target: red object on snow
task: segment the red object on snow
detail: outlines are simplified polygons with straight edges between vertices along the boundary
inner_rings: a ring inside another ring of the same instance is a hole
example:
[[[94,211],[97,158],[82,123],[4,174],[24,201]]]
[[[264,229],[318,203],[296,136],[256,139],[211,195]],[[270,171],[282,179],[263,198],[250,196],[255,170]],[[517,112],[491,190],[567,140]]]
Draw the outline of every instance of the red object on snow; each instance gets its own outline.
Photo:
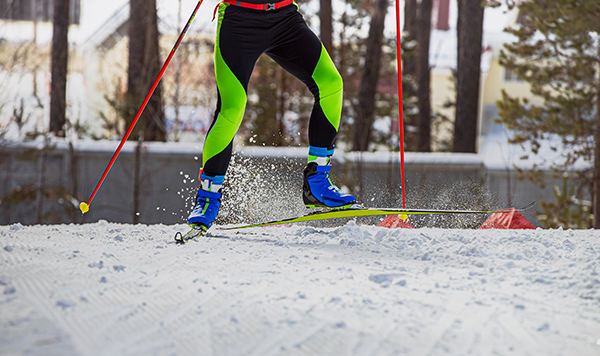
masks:
[[[407,221],[402,220],[398,215],[387,215],[382,222],[377,225],[378,227],[397,228],[403,228],[414,229],[415,227]]]
[[[516,210],[511,212],[501,213],[495,213],[490,216],[478,229],[536,229],[536,227],[532,224],[519,212]]]

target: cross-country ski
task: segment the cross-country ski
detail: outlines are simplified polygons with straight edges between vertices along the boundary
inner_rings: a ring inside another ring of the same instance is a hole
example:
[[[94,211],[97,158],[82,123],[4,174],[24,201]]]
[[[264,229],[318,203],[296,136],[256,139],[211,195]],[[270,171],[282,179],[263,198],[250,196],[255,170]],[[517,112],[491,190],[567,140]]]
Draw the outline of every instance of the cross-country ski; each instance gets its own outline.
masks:
[[[514,208],[489,210],[447,210],[425,209],[404,209],[382,208],[371,208],[359,207],[344,209],[332,210],[315,212],[295,217],[273,220],[251,224],[247,224],[238,226],[226,227],[220,227],[221,230],[235,230],[256,227],[305,222],[334,219],[374,216],[380,216],[397,215],[405,220],[411,215],[446,215],[479,214],[488,214],[527,210],[535,204],[535,202],[523,208],[518,209]]]
[[[534,206],[536,202],[533,202],[528,205],[520,209],[511,208],[488,210],[452,210],[420,209],[404,209],[382,208],[366,208],[358,205],[350,208],[321,211],[315,211],[304,215],[288,218],[272,220],[256,223],[233,226],[226,226],[218,227],[219,230],[237,230],[255,227],[263,227],[267,226],[308,222],[336,219],[365,217],[372,216],[381,216],[398,215],[401,219],[405,220],[411,215],[457,215],[507,213],[517,211],[522,211],[527,210]],[[206,235],[208,229],[204,226],[201,225],[197,226],[192,226],[185,235],[178,231],[175,236],[175,241],[179,244],[183,244],[186,242]]]

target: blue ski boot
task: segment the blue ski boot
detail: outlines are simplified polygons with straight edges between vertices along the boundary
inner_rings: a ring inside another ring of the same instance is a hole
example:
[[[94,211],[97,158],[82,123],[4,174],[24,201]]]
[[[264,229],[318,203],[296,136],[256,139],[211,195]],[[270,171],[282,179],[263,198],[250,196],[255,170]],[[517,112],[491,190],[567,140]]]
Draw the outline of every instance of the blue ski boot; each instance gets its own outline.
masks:
[[[334,150],[328,150],[329,156],[325,157],[313,157],[309,156],[309,162],[304,171],[303,200],[306,207],[311,208],[348,208],[356,203],[356,198],[352,195],[343,193],[330,181],[329,173],[331,170],[330,157]]]
[[[214,222],[218,214],[221,203],[221,189],[224,180],[224,176],[209,177],[203,173],[201,175],[201,187],[197,193],[195,206],[194,207],[187,219],[188,224],[195,229],[200,229],[204,231],[208,230]]]

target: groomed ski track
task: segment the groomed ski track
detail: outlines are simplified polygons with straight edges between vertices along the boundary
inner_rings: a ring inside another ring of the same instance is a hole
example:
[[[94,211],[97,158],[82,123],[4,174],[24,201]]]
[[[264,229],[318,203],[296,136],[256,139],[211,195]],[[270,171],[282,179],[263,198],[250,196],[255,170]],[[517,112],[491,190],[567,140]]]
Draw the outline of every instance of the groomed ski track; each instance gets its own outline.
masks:
[[[172,242],[176,231],[185,232],[186,226],[112,224],[102,221],[94,224],[41,226],[0,226],[0,355],[386,355],[600,355],[600,235],[597,231],[529,230],[460,230],[424,228],[409,230],[360,226],[351,221],[340,227],[318,228],[303,225],[246,229],[242,231],[212,231],[213,236],[179,246]]]

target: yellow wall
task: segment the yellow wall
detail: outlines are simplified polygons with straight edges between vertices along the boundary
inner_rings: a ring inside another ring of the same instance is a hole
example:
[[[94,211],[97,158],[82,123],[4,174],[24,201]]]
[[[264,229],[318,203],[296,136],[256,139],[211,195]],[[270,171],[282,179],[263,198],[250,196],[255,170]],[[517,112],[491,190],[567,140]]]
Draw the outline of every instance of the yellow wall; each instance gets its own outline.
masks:
[[[490,64],[490,70],[486,73],[482,74],[481,83],[479,118],[479,131],[483,125],[491,126],[491,121],[494,117],[484,117],[487,108],[496,107],[496,102],[502,98],[502,89],[506,90],[512,97],[528,98],[533,105],[542,105],[543,101],[538,97],[534,97],[530,91],[530,86],[525,82],[505,81],[505,70],[499,63],[497,58],[493,58]],[[455,102],[455,92],[451,78],[451,72],[448,70],[433,70],[431,74],[431,99],[432,111],[442,114],[449,118],[453,122],[445,123],[432,127],[432,136],[434,139],[432,146],[432,150],[439,150],[444,148],[440,145],[440,141],[452,139],[453,131],[453,124],[455,113],[455,107],[443,108],[444,103],[449,100]],[[482,124],[482,120],[488,121]]]
[[[503,88],[511,97],[529,98],[533,104],[540,105],[544,102],[539,97],[535,97],[531,94],[529,85],[525,82],[508,82],[504,80],[505,73],[505,69],[501,66],[496,58],[493,58],[490,67],[486,80],[483,83],[483,96],[482,100],[484,107],[487,105],[496,105],[496,102],[502,98],[501,92]]]

